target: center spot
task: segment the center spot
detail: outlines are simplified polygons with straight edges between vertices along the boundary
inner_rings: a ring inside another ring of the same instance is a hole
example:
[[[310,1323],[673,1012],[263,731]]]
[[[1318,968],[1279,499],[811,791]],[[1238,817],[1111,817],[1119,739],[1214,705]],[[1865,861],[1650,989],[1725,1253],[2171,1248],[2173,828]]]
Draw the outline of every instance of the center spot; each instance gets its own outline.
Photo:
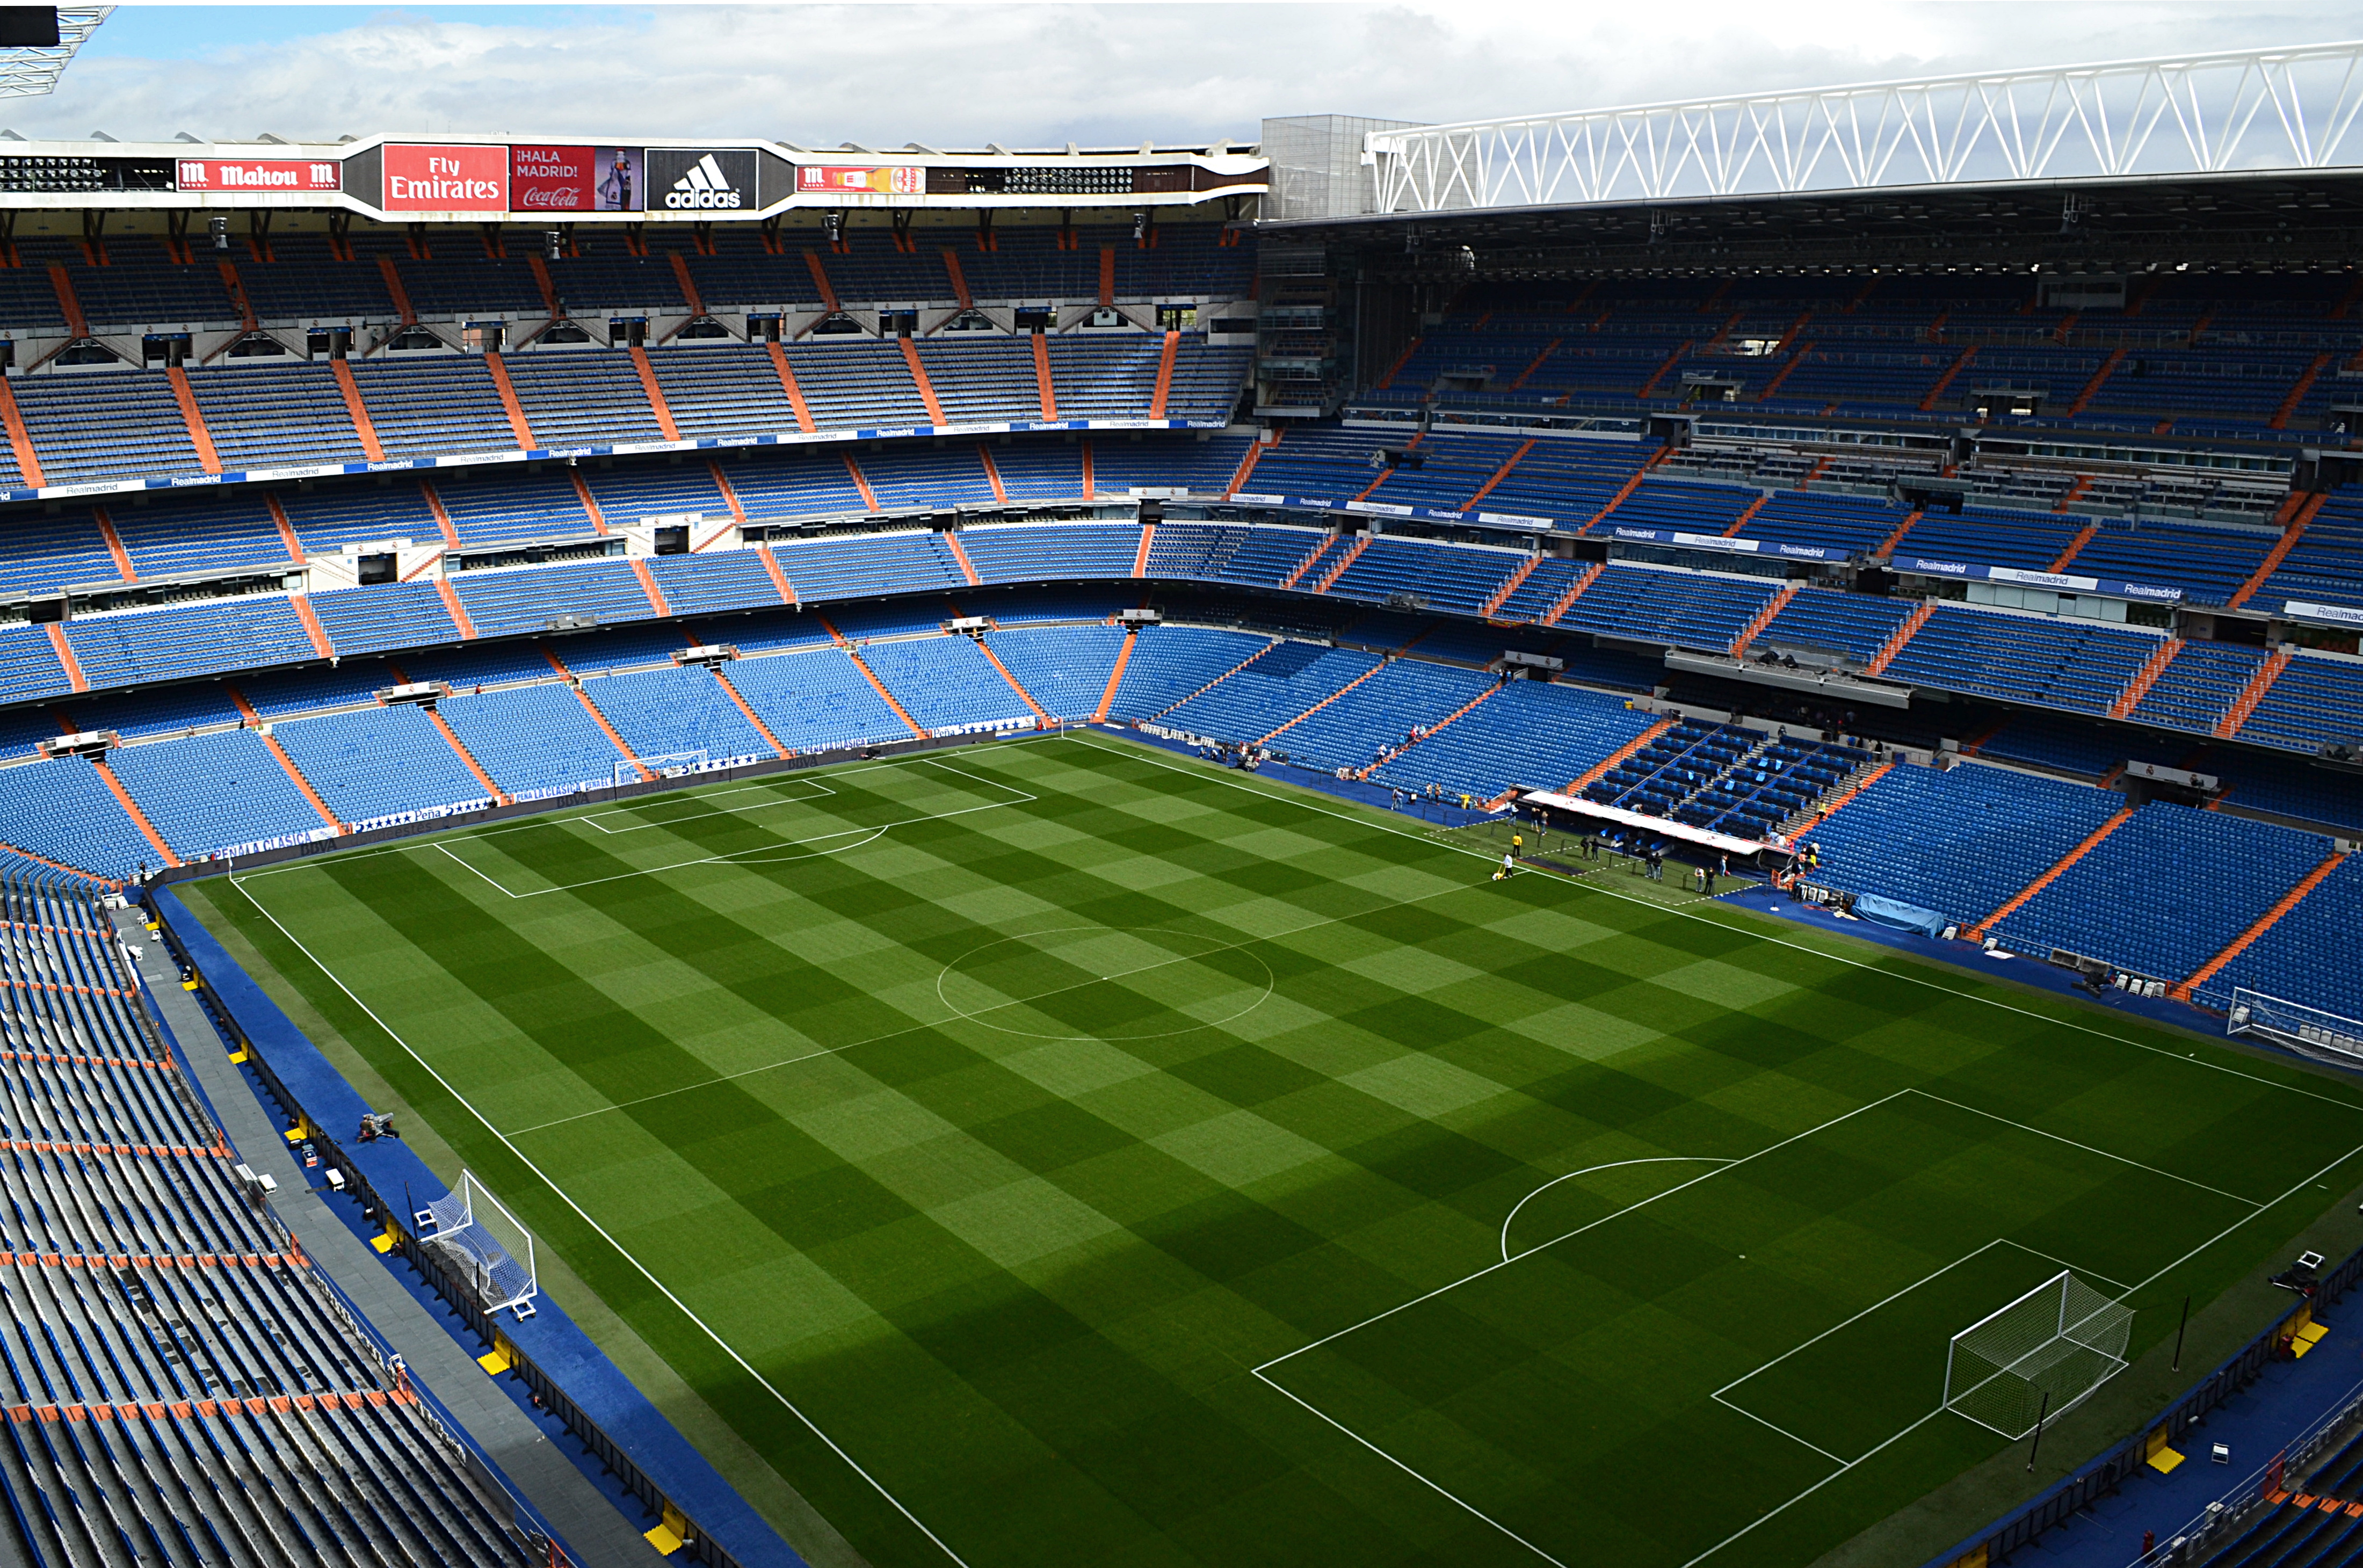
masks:
[[[1113,928],[1097,924],[1059,928],[991,940],[947,964],[938,979],[938,996],[954,1013],[998,1032],[1040,1039],[1119,1041],[1158,1038],[1218,1025],[1242,1016],[1269,998],[1275,981],[1270,966],[1235,937],[1162,928]]]

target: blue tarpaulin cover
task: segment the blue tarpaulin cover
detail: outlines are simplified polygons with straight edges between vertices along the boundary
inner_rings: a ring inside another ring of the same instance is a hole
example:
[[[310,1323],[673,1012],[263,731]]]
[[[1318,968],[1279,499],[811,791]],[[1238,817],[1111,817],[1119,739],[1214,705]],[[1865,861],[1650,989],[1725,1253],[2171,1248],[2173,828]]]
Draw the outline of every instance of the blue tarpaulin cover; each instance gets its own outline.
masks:
[[[1948,921],[1937,911],[1898,900],[1872,895],[1858,895],[1853,911],[1862,918],[1896,929],[1913,932],[1929,937],[1940,936]]]

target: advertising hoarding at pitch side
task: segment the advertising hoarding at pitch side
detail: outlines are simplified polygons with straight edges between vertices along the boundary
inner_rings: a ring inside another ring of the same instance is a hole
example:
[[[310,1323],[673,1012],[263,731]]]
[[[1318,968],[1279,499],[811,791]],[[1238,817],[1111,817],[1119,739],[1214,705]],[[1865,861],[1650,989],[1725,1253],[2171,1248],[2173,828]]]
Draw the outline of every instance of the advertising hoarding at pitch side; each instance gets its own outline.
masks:
[[[334,160],[230,160],[209,158],[187,158],[174,160],[175,189],[186,193],[332,193],[341,190],[341,165]]]
[[[917,166],[861,167],[797,165],[797,190],[806,193],[875,193],[918,194],[926,192],[926,169]]]
[[[651,148],[647,150],[646,208],[651,212],[722,213],[756,210],[759,206],[757,152],[750,149],[716,149]]]
[[[510,203],[513,210],[523,213],[541,212],[638,211],[643,207],[645,155],[639,148],[537,145],[510,148]]]
[[[387,144],[383,146],[382,208],[390,212],[460,212],[502,214],[508,212],[511,150],[507,146]]]

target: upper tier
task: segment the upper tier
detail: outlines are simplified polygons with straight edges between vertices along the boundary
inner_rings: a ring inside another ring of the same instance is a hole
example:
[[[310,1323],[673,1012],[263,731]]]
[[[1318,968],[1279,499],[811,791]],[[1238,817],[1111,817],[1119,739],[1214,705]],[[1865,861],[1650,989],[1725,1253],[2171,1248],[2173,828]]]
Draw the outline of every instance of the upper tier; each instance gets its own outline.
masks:
[[[737,444],[822,433],[1012,423],[1161,422],[1219,426],[1227,422],[1246,376],[1248,349],[1209,346],[1203,334],[1129,331],[1039,338],[986,332],[927,339],[829,337],[780,345],[704,342],[649,349],[568,348],[475,356],[427,353],[350,362],[246,362],[181,371],[112,369],[37,376],[9,383],[29,451],[14,436],[0,444],[0,489],[27,492],[165,478],[184,480],[334,464],[402,463],[602,444],[715,441]]]
[[[1689,406],[1731,415],[1978,424],[1997,430],[2061,426],[2127,436],[2319,442],[2336,405],[2357,402],[2363,284],[2344,276],[2256,277],[2161,273],[2133,280],[2122,309],[2074,309],[2043,305],[2037,279],[1936,273],[1818,278],[1698,278],[1494,286],[1470,291],[1446,319],[1424,331],[1359,401],[1374,410],[1423,404],[1516,411]]]
[[[581,318],[763,310],[798,312],[891,303],[1233,300],[1248,296],[1256,253],[1211,223],[1156,226],[1145,246],[1125,226],[1077,226],[1070,247],[1052,226],[1000,227],[985,246],[966,230],[917,230],[911,251],[898,250],[888,229],[855,226],[834,247],[815,233],[717,226],[705,236],[578,232],[557,259],[544,259],[539,233],[440,228],[415,237],[397,227],[356,228],[347,236],[283,234],[219,252],[156,236],[121,236],[92,243],[61,237],[17,238],[13,266],[0,266],[0,319],[22,336],[54,337],[76,323],[94,334],[334,322],[382,324],[415,317],[537,323],[557,314]]]

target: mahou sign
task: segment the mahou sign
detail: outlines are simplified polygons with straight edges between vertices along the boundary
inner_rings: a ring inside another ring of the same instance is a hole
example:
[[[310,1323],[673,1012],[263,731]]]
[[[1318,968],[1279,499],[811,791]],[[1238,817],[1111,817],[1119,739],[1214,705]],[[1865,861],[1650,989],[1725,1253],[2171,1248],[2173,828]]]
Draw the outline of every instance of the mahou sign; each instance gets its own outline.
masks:
[[[505,213],[509,210],[510,148],[506,146],[415,145],[387,143],[383,148],[383,210],[401,212],[458,212]]]
[[[332,160],[182,159],[175,160],[175,186],[179,191],[199,193],[256,193],[260,192],[330,193],[341,190],[340,164]]]

